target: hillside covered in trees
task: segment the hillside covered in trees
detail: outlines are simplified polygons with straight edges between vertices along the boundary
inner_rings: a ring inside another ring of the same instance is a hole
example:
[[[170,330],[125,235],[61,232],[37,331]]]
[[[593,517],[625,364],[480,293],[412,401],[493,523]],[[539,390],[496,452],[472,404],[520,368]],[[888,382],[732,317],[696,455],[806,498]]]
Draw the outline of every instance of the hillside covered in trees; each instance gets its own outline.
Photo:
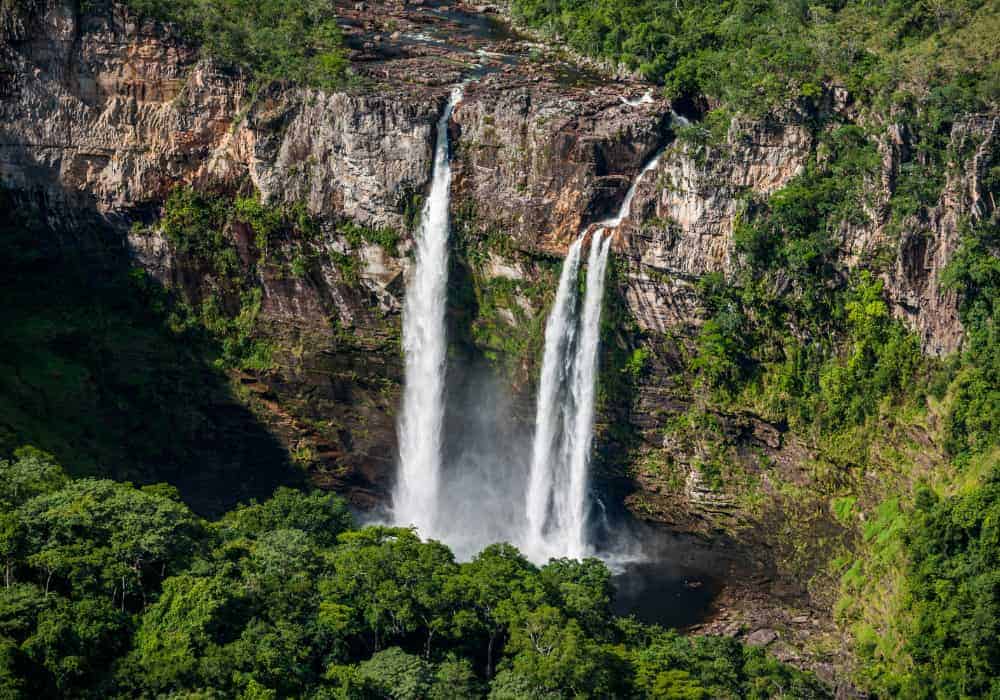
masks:
[[[478,698],[593,697],[770,698],[775,687],[794,697],[827,697],[823,684],[731,639],[686,637],[611,614],[610,572],[599,560],[554,560],[538,569],[508,544],[493,545],[468,562],[457,563],[446,545],[421,541],[411,530],[383,527],[354,528],[344,501],[335,495],[281,489],[268,501],[243,505],[211,523],[192,514],[169,485],[136,486],[105,480],[70,480],[48,454],[23,447],[12,461],[0,462],[3,484],[0,548],[4,563],[4,585],[0,593],[0,693],[5,697],[127,697]]]

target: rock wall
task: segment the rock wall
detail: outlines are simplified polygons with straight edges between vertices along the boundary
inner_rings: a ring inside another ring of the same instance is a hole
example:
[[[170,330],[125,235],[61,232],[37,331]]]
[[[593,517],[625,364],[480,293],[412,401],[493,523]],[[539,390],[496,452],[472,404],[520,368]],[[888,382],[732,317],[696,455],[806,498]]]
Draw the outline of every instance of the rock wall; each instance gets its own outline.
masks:
[[[398,340],[398,319],[406,246],[394,258],[377,246],[363,245],[355,254],[362,260],[357,280],[346,281],[327,253],[348,250],[334,223],[345,218],[365,225],[403,228],[406,206],[428,181],[433,144],[433,127],[444,93],[432,91],[420,95],[339,93],[330,95],[273,87],[254,93],[243,76],[198,59],[196,50],[176,40],[169,27],[137,20],[115,4],[106,12],[79,16],[74,2],[40,1],[29,6],[4,6],[0,65],[11,78],[0,102],[0,175],[2,184],[38,201],[52,229],[70,233],[93,214],[103,220],[108,233],[100,243],[113,249],[124,245],[155,278],[197,300],[212,282],[205,271],[174,255],[168,240],[156,232],[129,233],[130,223],[154,221],[166,196],[177,186],[190,185],[222,193],[258,191],[264,201],[303,203],[323,222],[316,273],[300,280],[270,266],[260,266],[257,283],[262,291],[260,323],[277,350],[275,370],[234,376],[237,391],[321,485],[347,489],[359,504],[370,506],[383,498],[394,460],[395,406],[401,374]],[[238,249],[247,251],[252,231],[228,231]]]
[[[67,233],[92,214],[104,222],[108,232],[99,245],[122,246],[159,281],[197,301],[216,286],[210,274],[181,256],[154,226],[166,198],[176,187],[188,185],[226,195],[257,192],[265,202],[303,203],[321,223],[322,236],[311,244],[319,268],[302,279],[267,264],[254,269],[261,292],[260,328],[275,345],[276,367],[269,371],[234,373],[237,392],[320,485],[347,490],[358,504],[370,507],[386,496],[395,456],[395,413],[400,385],[399,314],[410,245],[407,228],[430,179],[435,123],[450,87],[411,81],[415,62],[449,76],[452,57],[429,44],[406,48],[368,41],[372,16],[343,11],[362,25],[352,51],[360,80],[341,92],[325,93],[274,85],[256,91],[245,76],[202,59],[167,26],[137,18],[111,2],[83,15],[70,0],[41,0],[5,7],[0,15],[0,72],[7,77],[0,106],[0,183],[39,202],[50,227]],[[457,201],[472,199],[479,205],[483,226],[513,236],[527,250],[559,255],[583,223],[611,211],[646,158],[666,139],[666,105],[627,106],[622,101],[636,86],[565,85],[561,65],[489,72],[473,85],[455,115]],[[343,219],[371,227],[391,227],[405,235],[394,256],[376,245],[351,245],[336,229]],[[236,226],[227,232],[249,271],[254,254],[251,231]],[[348,279],[332,260],[347,253],[360,258],[357,279]],[[497,258],[503,271],[531,264]],[[539,319],[545,312],[539,301],[530,313]]]
[[[299,279],[264,268],[259,274],[263,322],[281,350],[277,370],[237,378],[264,419],[290,449],[309,456],[306,466],[319,484],[351,487],[368,506],[385,494],[394,452],[394,413],[400,378],[397,338],[409,243],[407,227],[430,178],[435,123],[451,83],[471,78],[453,120],[455,211],[472,212],[463,225],[474,237],[507,239],[506,253],[492,251],[483,275],[538,280],[537,260],[561,256],[580,230],[615,211],[644,162],[665,147],[659,166],[644,179],[614,245],[625,271],[623,295],[641,334],[690,336],[701,315],[692,285],[705,272],[732,272],[732,225],[748,196],[767,197],[800,172],[817,147],[807,115],[794,112],[761,122],[734,121],[723,144],[707,148],[676,140],[669,103],[641,97],[648,85],[610,80],[569,65],[557,55],[536,58],[537,49],[477,14],[429,13],[413,5],[339,3],[357,80],[343,90],[327,93],[274,85],[255,92],[245,77],[202,59],[168,27],[138,19],[116,4],[81,16],[70,0],[33,0],[0,10],[0,182],[44,201],[51,226],[70,228],[78,211],[95,211],[162,283],[194,290],[205,280],[176,260],[162,235],[125,235],[132,221],[154,222],[167,193],[180,184],[228,193],[257,191],[268,202],[302,203],[323,222],[316,273]],[[843,265],[853,267],[887,244],[899,254],[885,276],[894,311],[920,333],[927,353],[952,353],[962,341],[954,296],[938,291],[939,276],[957,244],[960,221],[996,207],[981,181],[997,150],[998,115],[977,115],[953,125],[952,139],[976,143],[969,157],[949,170],[944,195],[925,221],[908,222],[902,241],[892,241],[883,212],[910,140],[903,125],[886,130],[881,180],[871,184],[873,205],[866,224],[842,231]],[[672,374],[679,369],[668,357],[637,390],[639,398],[630,420],[654,443],[661,417],[685,402],[673,393]],[[351,249],[335,225],[345,219],[369,226],[389,226],[405,234],[395,257],[375,245],[361,246],[358,280],[349,280],[330,259]],[[535,322],[544,316],[546,297],[543,293],[501,311],[513,329],[526,312]],[[855,119],[843,91],[833,91],[826,109]]]

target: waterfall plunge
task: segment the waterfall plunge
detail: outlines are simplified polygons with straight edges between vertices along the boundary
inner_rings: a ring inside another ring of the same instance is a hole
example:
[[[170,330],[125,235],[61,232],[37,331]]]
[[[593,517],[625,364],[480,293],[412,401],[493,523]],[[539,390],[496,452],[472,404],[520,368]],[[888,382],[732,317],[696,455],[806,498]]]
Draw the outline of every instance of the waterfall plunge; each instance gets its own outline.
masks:
[[[611,240],[611,235],[602,241],[603,228],[594,233],[589,256],[585,295],[580,327],[580,337],[574,360],[574,374],[572,386],[574,415],[569,444],[568,487],[560,495],[565,501],[561,506],[567,530],[562,538],[566,556],[581,558],[587,554],[586,523],[589,509],[587,495],[590,452],[592,447],[600,334],[600,319],[602,310],[606,272]]]
[[[600,326],[606,272],[613,231],[629,216],[633,199],[643,177],[657,166],[660,156],[658,152],[645,166],[628,190],[616,215],[595,225],[591,242],[582,312],[577,313],[578,297],[577,281],[581,248],[586,232],[572,244],[565,260],[553,309],[547,322],[541,381],[536,412],[536,423],[529,483],[526,497],[527,531],[524,537],[524,549],[530,558],[539,561],[555,556],[582,557],[588,555],[590,549],[587,535],[589,462],[593,438]]]
[[[409,279],[402,316],[406,380],[399,424],[400,458],[394,500],[394,523],[416,526],[423,537],[439,538],[453,546],[460,557],[471,556],[485,545],[503,539],[517,543],[533,561],[542,562],[551,557],[581,557],[592,553],[587,533],[589,463],[593,437],[601,316],[606,272],[614,229],[628,216],[638,183],[658,163],[659,153],[646,166],[629,189],[616,215],[591,227],[585,292],[581,300],[578,280],[587,231],[571,245],[564,262],[555,302],[546,324],[544,357],[530,460],[520,458],[517,446],[484,439],[483,431],[458,437],[450,449],[448,470],[443,469],[445,364],[447,347],[445,321],[448,275],[450,165],[449,160],[448,126],[453,108],[462,98],[461,88],[455,88],[438,122],[432,183],[416,238],[415,264]],[[492,418],[483,405],[501,395],[483,385],[483,393],[466,408],[484,419]]]
[[[567,389],[573,370],[571,363],[576,331],[577,280],[582,239],[578,239],[571,246],[564,262],[553,307],[546,324],[543,364],[536,410],[535,432],[527,496],[526,520],[528,529],[524,545],[529,555],[536,559],[543,559],[549,548],[545,531],[553,495],[553,467],[564,462],[564,436],[568,427],[566,423],[567,404],[571,397]]]
[[[591,240],[582,312],[578,310],[578,274],[583,235],[571,245],[561,273],[555,304],[547,322],[542,374],[536,412],[536,426],[527,496],[527,530],[524,547],[529,557],[538,561],[561,556],[579,558],[587,555],[586,523],[588,514],[587,488],[590,450],[592,442],[603,291],[611,238],[602,238],[604,229],[597,229]]]
[[[399,423],[400,461],[394,497],[394,521],[401,525],[415,525],[424,537],[434,537],[439,502],[444,402],[445,365],[447,347],[445,317],[448,275],[449,209],[451,175],[449,156],[448,126],[453,109],[462,97],[461,87],[455,87],[438,122],[431,189],[423,210],[416,240],[415,263],[404,300],[403,317],[403,347],[405,355],[405,383],[402,409]]]

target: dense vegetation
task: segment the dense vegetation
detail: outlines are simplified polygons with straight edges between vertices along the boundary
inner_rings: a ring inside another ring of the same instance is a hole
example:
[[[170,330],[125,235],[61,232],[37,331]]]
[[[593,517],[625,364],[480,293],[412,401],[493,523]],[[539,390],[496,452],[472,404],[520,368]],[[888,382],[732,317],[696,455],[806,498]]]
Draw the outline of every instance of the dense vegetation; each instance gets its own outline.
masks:
[[[1000,545],[990,533],[989,513],[996,508],[1000,421],[1000,369],[997,337],[1000,284],[997,249],[999,223],[995,211],[963,223],[961,242],[943,276],[942,289],[961,293],[960,315],[967,335],[961,351],[944,361],[922,355],[918,338],[891,314],[881,278],[886,259],[876,254],[852,271],[844,270],[837,243],[842,225],[863,223],[865,183],[878,170],[874,149],[862,130],[850,125],[830,125],[820,137],[823,160],[811,159],[804,172],[766,201],[750,201],[735,230],[736,271],[728,280],[711,274],[701,279],[699,290],[709,314],[689,363],[690,391],[720,411],[748,410],[789,427],[813,451],[813,476],[834,494],[829,506],[845,530],[827,567],[830,574],[840,577],[841,596],[834,613],[853,635],[859,660],[858,683],[887,697],[978,697],[993,694],[1000,641],[1000,595],[992,582]],[[919,228],[920,220],[909,207],[925,211],[937,194],[917,200],[893,197],[888,205],[905,209],[899,226]],[[940,445],[929,468],[913,457],[921,448],[914,436],[928,434]],[[734,478],[726,464],[708,462],[702,470],[711,484]],[[881,488],[873,492],[864,479],[871,473],[879,474]],[[959,158],[950,148],[938,157]],[[867,513],[857,502],[866,499]]]
[[[0,596],[0,696],[155,697],[475,698],[606,697],[707,698],[826,697],[818,681],[726,638],[689,638],[609,614],[613,591],[607,569],[598,560],[555,560],[538,569],[507,544],[492,545],[469,562],[459,564],[440,542],[421,542],[411,530],[378,527],[353,529],[344,502],[335,495],[279,489],[269,501],[241,506],[212,523],[194,517],[169,485],[138,487],[106,480],[70,480],[49,454],[23,447],[10,460],[0,461],[0,474],[6,487],[0,497],[0,549],[5,573]]]
[[[995,0],[960,0],[951,3],[894,1],[873,3],[851,0],[830,0],[813,4],[791,0],[730,0],[712,3],[699,0],[601,0],[593,3],[574,0],[513,0],[514,15],[531,26],[553,32],[579,51],[640,69],[647,78],[664,84],[668,97],[699,100],[706,96],[738,111],[760,113],[793,99],[819,99],[824,85],[834,82],[845,86],[857,100],[885,104],[901,102],[900,90],[929,98],[959,112],[1000,97],[1000,53],[994,39],[1000,29],[1000,14]]]
[[[126,4],[140,15],[177,24],[184,38],[201,46],[205,53],[225,65],[246,70],[258,81],[288,80],[301,84],[322,88],[336,87],[345,80],[348,63],[343,50],[343,41],[331,3],[320,0],[296,0],[292,2],[277,0],[126,0]]]
[[[280,483],[294,483],[302,475],[289,464],[284,450],[233,395],[228,379],[220,369],[259,355],[260,341],[240,342],[238,301],[221,316],[230,335],[211,331],[198,322],[202,305],[167,292],[123,254],[120,238],[100,221],[91,223],[83,212],[74,231],[51,231],[33,202],[0,188],[0,286],[5,302],[0,309],[0,454],[7,455],[24,441],[40,445],[70,467],[75,476],[107,476],[140,482],[170,481],[199,512],[211,512],[252,496],[267,496]]]

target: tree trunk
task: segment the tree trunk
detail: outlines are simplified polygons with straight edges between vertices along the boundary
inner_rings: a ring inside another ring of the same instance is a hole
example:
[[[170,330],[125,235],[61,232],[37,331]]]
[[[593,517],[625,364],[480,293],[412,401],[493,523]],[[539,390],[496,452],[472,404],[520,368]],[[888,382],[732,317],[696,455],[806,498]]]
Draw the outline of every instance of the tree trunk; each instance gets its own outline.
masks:
[[[491,631],[488,646],[486,674],[487,679],[493,678],[493,666],[492,661],[494,644],[496,635],[495,631]]]

